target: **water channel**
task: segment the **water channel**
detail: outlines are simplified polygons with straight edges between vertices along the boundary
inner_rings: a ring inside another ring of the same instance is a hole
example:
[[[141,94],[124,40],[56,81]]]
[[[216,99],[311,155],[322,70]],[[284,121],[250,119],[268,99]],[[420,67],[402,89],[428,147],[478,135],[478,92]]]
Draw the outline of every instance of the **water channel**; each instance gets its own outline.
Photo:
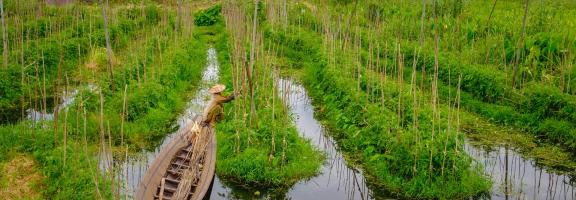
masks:
[[[165,137],[159,146],[152,151],[144,150],[123,160],[119,163],[114,163],[114,169],[116,169],[115,175],[118,181],[124,183],[124,186],[120,187],[121,193],[131,197],[137,189],[139,183],[145,174],[147,169],[152,163],[161,149],[171,142],[176,136],[177,130]],[[211,97],[208,91],[210,86],[218,82],[219,76],[219,67],[216,50],[213,47],[207,50],[207,65],[193,98],[188,102],[185,111],[178,117],[176,123],[173,125],[182,128],[197,116],[202,114],[204,108],[209,101]],[[108,163],[107,161],[109,156],[101,156],[101,163]],[[101,169],[104,171],[107,166],[101,164]],[[102,155],[109,155],[109,153],[101,154]]]
[[[361,171],[347,164],[333,139],[327,135],[324,128],[314,117],[314,109],[304,87],[290,80],[280,79],[278,84],[281,96],[289,108],[300,136],[309,140],[315,146],[327,154],[327,158],[321,169],[320,175],[307,180],[301,181],[294,186],[284,195],[267,194],[263,196],[254,196],[253,192],[240,189],[227,187],[215,184],[211,199],[274,199],[279,196],[285,199],[391,199],[390,195],[380,191],[376,192],[365,180]],[[493,182],[492,192],[480,199],[532,199],[536,200],[543,199],[576,200],[575,181],[568,176],[555,173],[537,166],[535,162],[523,158],[519,153],[505,147],[487,148],[473,146],[467,143],[465,147],[466,152],[475,159],[475,163],[484,166],[484,172]]]
[[[293,117],[294,122],[301,137],[310,141],[314,146],[322,151],[326,153],[326,159],[321,167],[319,175],[315,176],[308,180],[303,180],[298,183],[287,191],[269,191],[260,196],[254,196],[252,191],[244,191],[238,188],[232,189],[219,183],[214,185],[211,199],[276,199],[280,198],[285,199],[329,199],[333,200],[344,199],[374,199],[375,196],[383,196],[381,195],[374,195],[372,190],[368,186],[366,181],[361,171],[347,164],[336,143],[325,132],[325,128],[314,117],[314,108],[304,88],[290,80],[280,79],[277,84],[280,96],[287,105]],[[274,194],[274,192],[286,192],[286,194]]]
[[[300,136],[308,140],[317,148],[326,153],[326,159],[321,168],[319,175],[299,182],[291,188],[280,190],[259,190],[260,195],[255,195],[256,189],[248,189],[216,178],[209,198],[215,200],[222,199],[391,199],[389,195],[383,193],[370,185],[365,179],[362,171],[348,164],[339,150],[337,145],[329,135],[319,121],[314,118],[314,109],[304,87],[297,83],[290,80],[280,79],[278,83],[280,94],[284,101],[288,106]],[[539,167],[532,161],[524,159],[521,155],[512,150],[501,147],[494,150],[489,150],[467,144],[464,149],[476,160],[476,164],[484,165],[485,174],[493,180],[494,185],[490,194],[483,198],[490,199],[553,199],[576,200],[576,192],[574,180],[567,176],[557,174]],[[115,165],[117,179],[125,184],[121,192],[130,196],[137,188],[148,167],[153,161],[160,150],[174,138],[174,133],[165,137],[160,145],[153,151],[144,150]],[[210,97],[207,89],[219,79],[219,68],[215,49],[211,48],[208,52],[206,69],[194,97],[189,102],[185,111],[178,118],[175,126],[182,127],[196,116],[202,112]]]
[[[494,149],[485,149],[473,146],[468,143],[465,146],[466,152],[476,160],[477,164],[482,164],[486,175],[493,181],[493,185],[491,193],[487,199],[529,199],[538,200],[542,199],[549,200],[555,199],[562,200],[576,200],[576,184],[575,179],[565,175],[555,173],[536,165],[534,161],[528,160],[518,153],[513,150],[506,147],[497,147]]]

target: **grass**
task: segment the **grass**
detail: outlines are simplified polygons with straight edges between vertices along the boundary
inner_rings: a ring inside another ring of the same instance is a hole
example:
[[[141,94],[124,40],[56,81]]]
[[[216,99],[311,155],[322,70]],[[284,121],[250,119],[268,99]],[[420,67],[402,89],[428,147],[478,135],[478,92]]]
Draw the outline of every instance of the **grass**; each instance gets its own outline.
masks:
[[[98,7],[80,4],[61,7],[51,7],[47,8],[40,4],[45,13],[37,17],[38,22],[35,18],[34,6],[29,7],[23,6],[18,13],[11,13],[6,22],[18,29],[8,38],[11,45],[8,62],[8,70],[0,70],[0,77],[5,77],[0,85],[0,91],[5,95],[0,102],[0,123],[16,123],[20,118],[20,109],[34,108],[34,101],[42,98],[40,95],[45,83],[46,97],[51,97],[66,84],[64,76],[72,73],[79,68],[92,50],[105,46],[104,39],[103,21]],[[157,6],[151,5],[146,8],[146,14],[134,16],[129,13],[139,13],[141,9],[135,8],[120,7],[112,10],[114,21],[109,27],[112,49],[124,49],[127,44],[135,40],[140,28],[156,26],[159,21],[156,15],[161,12]],[[18,27],[14,19],[27,20],[19,23],[30,24],[30,26]],[[68,15],[65,17],[52,19],[51,15]],[[70,83],[76,83],[80,80],[71,78]],[[61,24],[61,26],[55,26],[46,31],[53,24]],[[21,95],[26,95],[29,99],[20,99]],[[34,26],[40,30],[30,29]],[[20,73],[24,73],[23,78]]]
[[[299,137],[293,122],[286,118],[287,112],[278,96],[270,94],[272,89],[265,85],[260,85],[255,93],[258,106],[255,114],[259,117],[257,123],[251,127],[247,125],[247,119],[242,114],[243,97],[237,99],[231,103],[225,105],[226,114],[225,120],[217,125],[218,149],[217,160],[218,158],[217,171],[218,175],[238,184],[251,187],[282,188],[290,187],[298,181],[316,175],[323,159],[323,155],[307,141]],[[222,34],[215,41],[215,48],[217,49],[220,66],[220,78],[230,91],[239,90],[233,86],[232,64],[230,60],[230,40],[228,35]],[[271,81],[272,72],[261,63],[258,63],[255,70],[260,75],[256,78],[256,82]],[[214,25],[217,32],[224,32],[222,23]],[[272,146],[272,139],[276,145]],[[242,95],[247,96],[247,91]]]
[[[462,114],[462,128],[473,145],[483,146],[489,149],[494,147],[503,146],[513,147],[516,151],[521,152],[523,156],[535,160],[537,164],[550,170],[562,174],[566,173],[571,174],[576,170],[576,161],[574,161],[571,154],[560,147],[539,142],[537,138],[531,135],[523,133],[518,129],[491,124],[486,120],[477,117],[473,114],[464,112]]]
[[[474,2],[465,3],[462,12],[453,17],[451,6],[457,6],[455,2],[440,2],[439,12],[442,17],[439,22],[445,28],[440,31],[441,37],[439,59],[439,90],[441,101],[454,103],[454,99],[448,99],[449,94],[456,94],[458,78],[462,74],[462,93],[461,104],[463,108],[491,122],[504,127],[510,127],[526,133],[528,138],[533,137],[539,146],[559,146],[562,152],[573,152],[576,142],[576,134],[573,119],[575,100],[569,89],[561,85],[561,80],[575,79],[570,74],[571,67],[576,60],[570,55],[559,59],[557,49],[567,52],[574,52],[572,32],[557,28],[554,24],[574,24],[573,19],[562,16],[573,11],[561,12],[553,12],[570,8],[575,4],[564,1],[552,1],[549,5],[530,10],[530,15],[536,15],[527,33],[526,47],[530,52],[521,54],[522,70],[532,71],[530,76],[526,75],[521,87],[515,88],[510,87],[511,61],[515,46],[501,47],[514,42],[514,27],[520,28],[518,23],[511,22],[514,16],[498,14],[497,10],[492,21],[492,25],[483,29],[479,27],[487,17],[490,7],[479,6]],[[384,6],[377,2],[370,2],[368,7],[377,9],[386,25],[379,30],[372,30],[369,25],[373,25],[368,18],[368,12],[358,15],[359,24],[350,30],[360,30],[361,49],[359,55],[363,65],[370,65],[370,59],[380,58],[380,74],[383,68],[388,71],[388,76],[399,79],[397,66],[384,64],[397,62],[397,56],[383,50],[378,55],[373,48],[370,53],[370,47],[380,46],[389,48],[397,42],[402,46],[401,53],[405,58],[403,78],[405,83],[410,84],[413,58],[418,55],[417,64],[417,82],[422,84],[419,89],[429,91],[431,76],[434,65],[432,34],[425,34],[423,49],[419,50],[418,41],[419,23],[403,23],[402,19],[416,19],[420,17],[419,10],[413,9],[415,2]],[[325,30],[327,26],[334,26],[336,22],[321,23],[320,18],[307,12],[302,12],[294,19],[305,28],[316,31]],[[517,2],[498,2],[497,9],[506,9],[521,13],[522,5]],[[349,12],[351,4],[335,5],[329,4],[328,12],[340,9],[341,12]],[[425,21],[425,29],[434,29],[429,16]],[[536,60],[529,60],[535,56],[534,52],[545,52],[546,56],[540,57]],[[544,16],[555,22],[542,24],[540,20]],[[504,48],[507,61],[500,54],[500,48]],[[565,37],[564,44],[557,44],[557,39]],[[298,8],[308,12],[309,6],[299,6]],[[539,68],[540,75],[534,75],[534,67]],[[506,37],[506,44],[501,44],[500,37]],[[385,39],[371,40],[370,35]],[[403,14],[391,15],[401,9]],[[426,77],[420,70],[426,68]],[[402,33],[402,38],[397,37],[398,32]]]
[[[430,122],[432,109],[421,104],[419,114],[419,126],[420,142],[414,144],[416,133],[413,126],[397,127],[399,120],[394,108],[397,103],[394,96],[403,95],[405,99],[410,99],[410,94],[402,94],[397,91],[398,87],[391,83],[387,85],[386,106],[382,106],[379,99],[373,99],[366,90],[364,80],[360,83],[362,90],[358,91],[356,87],[356,80],[350,75],[347,67],[349,60],[345,60],[349,54],[348,50],[338,50],[337,61],[337,66],[330,66],[327,57],[322,54],[323,50],[318,43],[321,39],[313,32],[291,27],[295,29],[297,34],[286,33],[281,31],[269,32],[268,36],[274,41],[278,41],[285,48],[281,50],[289,61],[305,72],[303,78],[306,87],[313,99],[321,118],[334,130],[333,134],[343,151],[358,160],[369,175],[374,177],[380,185],[400,197],[415,198],[439,198],[443,199],[462,198],[478,195],[489,190],[489,181],[481,174],[481,170],[469,166],[473,159],[461,153],[462,136],[457,136],[443,125],[447,122],[445,118],[440,121],[441,132],[436,134],[436,140],[432,140],[430,133],[431,126]],[[432,158],[433,170],[429,170],[429,150],[432,146],[437,153]],[[442,150],[446,136],[448,137],[447,156],[443,162]],[[410,106],[405,104],[406,116],[405,122],[411,122]],[[440,172],[444,161],[448,167],[446,173]],[[416,163],[416,173],[412,167]]]
[[[0,164],[0,195],[6,199],[41,199],[41,195],[39,189],[43,188],[42,182],[45,177],[39,172],[37,165],[33,159],[28,155],[20,154],[12,155],[10,160]]]
[[[43,177],[40,181],[41,189],[34,188],[35,191],[41,194],[41,198],[70,199],[99,198],[97,197],[111,198],[110,185],[105,179],[99,180],[99,188],[100,194],[97,194],[95,184],[95,174],[101,173],[97,169],[97,158],[93,156],[97,151],[97,146],[90,144],[84,147],[80,140],[76,141],[69,141],[68,152],[69,157],[65,166],[63,156],[63,146],[54,146],[54,136],[52,130],[39,128],[30,128],[31,123],[21,123],[17,125],[5,126],[0,126],[0,156],[0,161],[8,161],[14,158],[12,155],[17,155],[21,154],[30,155],[30,157],[35,163],[36,168]],[[62,135],[62,131],[57,134]],[[61,126],[59,130],[63,130]]]
[[[98,168],[98,153],[102,143],[110,144],[115,149],[129,145],[131,151],[139,151],[152,145],[157,140],[173,130],[173,121],[184,107],[196,83],[200,80],[206,61],[206,54],[211,36],[200,31],[186,34],[185,29],[176,41],[172,36],[174,35],[170,27],[166,27],[168,31],[153,31],[143,36],[140,31],[137,39],[127,41],[126,50],[119,48],[116,55],[118,65],[114,71],[116,75],[115,84],[118,91],[111,91],[107,86],[111,83],[106,74],[94,69],[86,69],[83,64],[71,69],[69,74],[72,83],[68,88],[77,88],[81,91],[77,96],[75,102],[69,107],[67,121],[63,118],[65,110],[61,112],[57,122],[59,128],[54,131],[52,121],[42,122],[34,126],[28,121],[0,126],[0,161],[8,160],[8,153],[28,153],[38,163],[37,168],[46,177],[41,181],[45,187],[38,191],[42,198],[67,199],[101,198],[110,199],[114,196],[110,175],[101,173]],[[122,141],[121,118],[124,83],[127,85],[128,112],[124,129],[124,141]],[[104,101],[102,122],[100,121],[100,90]],[[67,124],[67,145],[64,146],[64,128]],[[85,88],[89,84],[97,86],[95,91]],[[100,137],[100,131],[111,134]],[[86,112],[86,121],[83,120],[84,108]],[[64,162],[64,151],[68,155]],[[103,122],[104,131],[99,127]],[[129,52],[133,56],[126,56]],[[153,7],[149,11],[154,11]]]

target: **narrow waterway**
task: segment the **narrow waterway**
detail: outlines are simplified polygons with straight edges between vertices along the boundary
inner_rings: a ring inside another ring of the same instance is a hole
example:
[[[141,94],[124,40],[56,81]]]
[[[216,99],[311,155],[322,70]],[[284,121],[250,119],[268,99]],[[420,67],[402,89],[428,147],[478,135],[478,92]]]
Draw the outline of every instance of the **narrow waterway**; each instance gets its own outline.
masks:
[[[524,159],[523,156],[513,150],[506,147],[498,147],[488,150],[480,147],[475,147],[467,143],[465,147],[466,152],[475,159],[477,163],[483,165],[485,173],[494,182],[490,196],[486,199],[515,199],[552,200],[556,199],[561,200],[576,200],[576,181],[568,176],[552,172],[536,165],[534,161]]]
[[[353,167],[348,164],[339,150],[337,145],[329,135],[325,132],[327,130],[314,117],[314,109],[304,87],[290,80],[280,79],[277,84],[280,96],[288,107],[299,133],[301,137],[310,141],[314,146],[322,151],[326,154],[326,159],[321,167],[319,175],[315,176],[308,180],[303,180],[299,182],[287,191],[258,191],[263,193],[258,196],[254,195],[255,190],[251,191],[238,187],[223,185],[219,182],[215,182],[212,192],[211,199],[303,199],[328,199],[332,200],[345,199],[373,199],[377,196],[381,199],[387,195],[381,194],[375,195],[373,191],[369,188],[362,171]],[[278,194],[278,192],[286,193],[284,194]]]
[[[284,94],[283,99],[288,106],[292,114],[298,131],[301,137],[308,139],[314,146],[326,153],[326,161],[322,164],[320,175],[316,176],[309,180],[305,180],[298,183],[289,191],[288,196],[298,199],[374,199],[374,197],[385,198],[386,194],[376,194],[369,188],[362,171],[348,164],[340,151],[338,146],[332,138],[326,133],[326,129],[314,118],[314,109],[311,100],[303,86],[290,80],[279,79],[280,93]]]
[[[124,159],[119,163],[114,164],[115,175],[118,182],[125,184],[119,188],[122,194],[132,197],[145,173],[148,168],[152,163],[162,148],[163,148],[175,138],[177,131],[165,137],[160,145],[156,147],[154,151],[148,151],[144,150],[136,154],[132,154],[128,159]],[[219,64],[217,58],[217,54],[215,48],[210,48],[207,52],[207,65],[203,74],[202,79],[199,83],[192,99],[188,102],[185,110],[178,118],[174,126],[181,128],[185,127],[185,125],[193,120],[197,116],[202,114],[204,108],[210,100],[211,97],[207,90],[208,90],[210,86],[218,82],[219,76]],[[101,170],[105,170],[110,166],[106,166],[107,160],[109,160],[109,153],[103,153],[101,156]]]
[[[308,180],[301,181],[288,190],[262,191],[255,189],[247,189],[229,184],[223,184],[219,181],[215,182],[212,192],[211,199],[391,199],[388,194],[374,192],[366,181],[361,171],[348,165],[339,150],[337,145],[327,133],[323,126],[314,118],[314,109],[305,89],[301,85],[290,80],[280,79],[278,83],[280,94],[284,101],[288,106],[301,137],[308,139],[315,146],[326,153],[327,157],[319,175]],[[467,143],[465,147],[466,152],[475,159],[475,163],[483,166],[484,172],[493,182],[492,191],[480,199],[515,199],[576,200],[576,182],[568,176],[549,171],[540,167],[533,161],[525,159],[518,153],[505,147],[487,148],[473,146]],[[254,195],[257,190],[262,195]]]
[[[305,89],[301,85],[290,80],[280,79],[277,84],[280,96],[288,107],[300,135],[326,154],[326,159],[322,166],[318,175],[307,180],[302,180],[289,189],[269,190],[246,189],[239,186],[221,181],[217,176],[215,178],[210,199],[377,199],[390,199],[388,194],[375,192],[365,179],[361,170],[347,164],[336,143],[326,132],[325,128],[314,117],[314,109]],[[575,180],[567,176],[560,175],[537,166],[533,161],[527,160],[512,150],[501,147],[494,150],[489,150],[467,144],[464,149],[476,160],[476,164],[483,165],[487,176],[493,180],[494,184],[491,192],[485,199],[551,199],[576,200]],[[129,157],[114,165],[116,179],[125,185],[120,187],[121,193],[131,196],[137,188],[147,169],[161,149],[176,136],[172,133],[165,137],[162,142],[154,151],[143,151]],[[211,48],[207,53],[207,65],[200,83],[194,97],[188,103],[186,109],[178,118],[174,126],[182,127],[202,112],[210,98],[207,89],[219,80],[219,67],[215,49]],[[103,171],[110,168],[111,155],[107,153],[102,153],[100,166]],[[256,195],[257,190],[261,195]]]
[[[33,124],[44,120],[51,121],[54,117],[53,108],[48,110],[45,111],[47,112],[37,110],[35,109],[30,108],[26,110],[27,114],[26,119],[31,121]],[[78,93],[78,89],[72,89],[74,90],[64,91],[62,92],[61,101],[57,106],[58,112],[63,111],[63,110],[67,112],[69,106],[73,104]],[[89,90],[92,87],[88,87]]]

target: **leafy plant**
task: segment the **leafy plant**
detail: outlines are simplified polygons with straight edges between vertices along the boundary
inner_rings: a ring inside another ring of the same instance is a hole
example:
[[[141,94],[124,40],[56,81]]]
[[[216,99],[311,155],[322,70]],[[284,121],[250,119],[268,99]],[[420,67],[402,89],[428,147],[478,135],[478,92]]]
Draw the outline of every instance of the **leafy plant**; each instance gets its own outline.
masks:
[[[210,26],[215,24],[220,21],[222,21],[220,13],[222,8],[221,5],[217,5],[205,10],[198,12],[194,15],[194,23],[198,26]]]

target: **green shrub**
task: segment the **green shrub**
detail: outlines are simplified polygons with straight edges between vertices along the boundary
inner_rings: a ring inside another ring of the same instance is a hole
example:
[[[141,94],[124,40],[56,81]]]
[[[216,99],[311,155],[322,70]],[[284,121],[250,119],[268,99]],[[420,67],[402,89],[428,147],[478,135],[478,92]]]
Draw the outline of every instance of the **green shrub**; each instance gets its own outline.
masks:
[[[210,8],[209,9],[198,12],[194,15],[194,21],[195,25],[200,26],[210,26],[215,24],[220,21],[222,21],[220,13],[221,13],[221,5],[217,5]]]
[[[351,63],[342,56],[348,52],[342,52],[336,56],[338,66],[329,66],[318,42],[322,39],[312,33],[302,30],[298,30],[299,34],[292,36],[280,31],[270,34],[271,40],[280,41],[280,45],[285,47],[281,51],[285,57],[293,61],[297,60],[301,62],[305,85],[317,106],[320,115],[331,129],[333,134],[342,150],[354,158],[359,159],[361,164],[368,174],[375,176],[387,189],[400,196],[414,198],[463,198],[467,196],[473,196],[489,189],[489,183],[479,172],[476,168],[470,167],[472,160],[466,154],[455,154],[456,140],[463,140],[452,136],[453,132],[447,132],[446,127],[442,126],[442,132],[436,134],[435,140],[431,140],[431,109],[423,109],[419,111],[419,133],[421,134],[420,143],[414,144],[415,131],[411,123],[410,105],[403,108],[406,114],[404,127],[398,126],[399,122],[395,109],[397,105],[396,99],[401,95],[407,99],[411,94],[406,89],[403,93],[399,93],[394,83],[388,83],[384,97],[387,103],[383,107],[379,98],[382,94],[378,93],[374,96],[367,93],[367,76],[371,76],[370,72],[364,73],[360,91],[357,90],[356,81],[347,71]],[[448,166],[456,166],[457,170],[451,170],[448,174],[441,175],[440,169],[443,162]],[[442,141],[448,141],[448,156],[444,159],[440,153],[444,145]],[[431,147],[436,153],[430,161],[430,151]],[[431,161],[434,170],[429,170],[428,165]],[[303,51],[308,52],[303,54],[296,53],[291,51]],[[416,168],[417,174],[413,170],[414,163],[417,163]],[[415,160],[416,154],[421,156]],[[302,55],[307,58],[296,57]],[[298,40],[304,40],[301,44]]]
[[[277,96],[267,95],[268,91],[257,86],[255,93],[257,105],[264,105],[257,108],[258,123],[251,127],[247,127],[246,119],[239,115],[235,117],[232,107],[239,107],[242,102],[237,100],[225,106],[226,114],[225,120],[217,125],[218,147],[218,158],[217,172],[219,176],[252,186],[288,188],[300,180],[315,176],[322,162],[322,155],[307,141],[299,137],[298,133],[291,120],[284,122],[284,116],[289,115],[282,105],[281,99]],[[216,34],[215,47],[218,52],[218,60],[220,64],[220,80],[233,90],[230,57],[228,43],[228,36],[224,34]],[[224,32],[222,25],[217,23],[216,32],[220,33]],[[282,140],[286,138],[286,148],[282,147]],[[276,144],[273,150],[271,143],[273,137]],[[269,79],[258,75],[259,81]],[[275,98],[275,104],[270,106],[271,98]],[[263,72],[262,66],[257,65],[257,70]],[[275,118],[263,116],[272,116],[274,108]],[[271,151],[275,152],[270,158]],[[235,151],[239,144],[239,151]]]

